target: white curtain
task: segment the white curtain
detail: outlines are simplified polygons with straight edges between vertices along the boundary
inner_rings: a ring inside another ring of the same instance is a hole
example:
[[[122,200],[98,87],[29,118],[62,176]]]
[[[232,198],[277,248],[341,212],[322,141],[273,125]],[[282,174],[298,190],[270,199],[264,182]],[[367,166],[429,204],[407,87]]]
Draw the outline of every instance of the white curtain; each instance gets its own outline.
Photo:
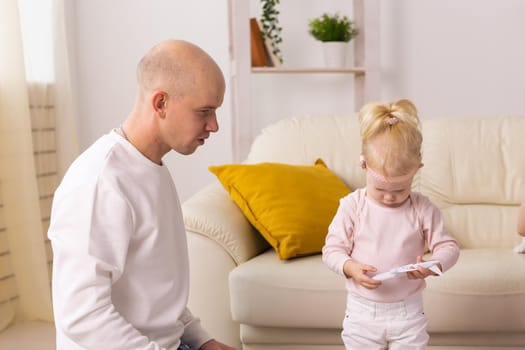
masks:
[[[31,57],[26,32],[22,35],[21,24],[36,25],[30,17],[34,11],[35,0],[0,0],[0,90],[0,330],[14,322],[32,320],[52,321],[50,282],[52,255],[49,243],[46,236],[53,193],[65,170],[77,153],[76,133],[73,116],[66,43],[63,0],[48,0],[49,15],[55,20],[50,22],[54,40],[50,42],[52,55],[47,65],[51,65],[52,79],[32,79],[32,63],[42,63],[38,51]],[[36,41],[40,46],[43,41]]]

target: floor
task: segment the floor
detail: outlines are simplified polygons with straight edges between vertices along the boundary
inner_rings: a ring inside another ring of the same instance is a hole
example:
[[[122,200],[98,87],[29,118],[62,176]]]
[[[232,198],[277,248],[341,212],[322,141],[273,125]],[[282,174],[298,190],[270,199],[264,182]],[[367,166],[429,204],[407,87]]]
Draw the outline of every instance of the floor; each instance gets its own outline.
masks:
[[[55,350],[55,331],[53,323],[35,322],[29,322],[27,323],[20,323],[10,327],[0,333],[0,349],[5,350]]]
[[[55,331],[53,323],[33,322],[29,322],[27,323],[20,323],[10,327],[0,333],[0,350],[55,350]],[[427,350],[508,350],[519,349],[514,347],[475,347],[449,346],[444,347],[440,346],[429,346]]]

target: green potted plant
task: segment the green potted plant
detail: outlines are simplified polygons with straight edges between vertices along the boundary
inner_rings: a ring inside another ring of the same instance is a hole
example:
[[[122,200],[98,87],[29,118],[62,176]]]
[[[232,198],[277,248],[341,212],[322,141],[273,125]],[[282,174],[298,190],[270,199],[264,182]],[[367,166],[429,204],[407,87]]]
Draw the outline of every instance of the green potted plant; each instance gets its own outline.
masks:
[[[348,45],[345,45],[353,39],[359,33],[354,24],[347,16],[342,16],[337,13],[332,15],[327,13],[324,13],[319,17],[309,20],[308,26],[309,28],[309,33],[317,40],[323,43],[323,49],[326,65],[332,67],[341,67],[345,65],[346,59],[346,53],[348,49]]]
[[[341,16],[338,14],[330,15],[325,13],[317,18],[311,19],[309,22],[309,33],[317,40],[324,42],[349,42],[358,34],[358,30],[354,27],[354,23],[346,16]]]

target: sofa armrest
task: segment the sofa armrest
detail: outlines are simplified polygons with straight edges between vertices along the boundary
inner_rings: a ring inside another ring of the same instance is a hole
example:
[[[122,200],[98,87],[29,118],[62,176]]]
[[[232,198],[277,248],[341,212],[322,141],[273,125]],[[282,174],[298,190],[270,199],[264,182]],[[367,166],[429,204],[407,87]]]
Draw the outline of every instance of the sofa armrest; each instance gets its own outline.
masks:
[[[182,206],[185,226],[188,233],[196,234],[204,236],[214,241],[228,253],[237,265],[254,257],[270,247],[268,244],[247,220],[238,207],[231,199],[220,183],[216,181],[201,190],[184,202]]]

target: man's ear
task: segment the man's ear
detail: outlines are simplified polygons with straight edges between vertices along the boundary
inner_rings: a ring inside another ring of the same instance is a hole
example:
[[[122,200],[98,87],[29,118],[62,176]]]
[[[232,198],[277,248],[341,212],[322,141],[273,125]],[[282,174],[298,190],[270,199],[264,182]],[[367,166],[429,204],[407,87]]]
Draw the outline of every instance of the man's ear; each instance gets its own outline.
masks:
[[[154,111],[163,115],[166,107],[167,101],[167,94],[162,91],[158,91],[153,94],[153,96],[152,103]]]

